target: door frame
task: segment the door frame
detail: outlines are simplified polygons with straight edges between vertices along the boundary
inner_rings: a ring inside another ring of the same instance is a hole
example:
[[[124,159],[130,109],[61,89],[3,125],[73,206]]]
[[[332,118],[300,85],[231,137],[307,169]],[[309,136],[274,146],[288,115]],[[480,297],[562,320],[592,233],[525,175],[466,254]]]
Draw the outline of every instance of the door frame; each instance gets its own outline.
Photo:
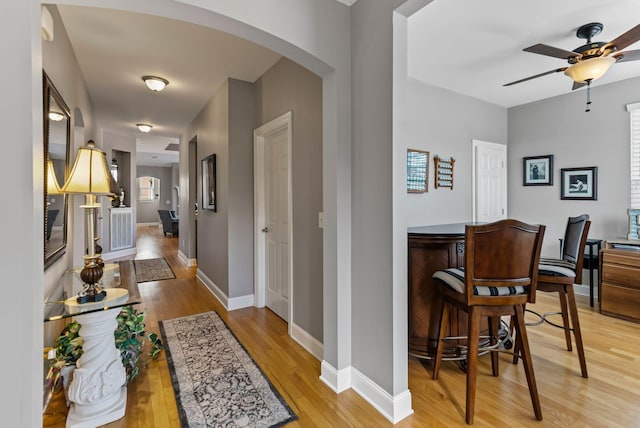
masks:
[[[477,164],[478,158],[477,153],[479,149],[485,148],[498,149],[504,152],[504,167],[502,172],[503,192],[503,196],[504,218],[508,218],[508,208],[507,204],[508,200],[508,182],[507,167],[508,169],[507,145],[479,140],[474,139],[472,142],[472,221],[476,222],[478,218],[477,184]]]
[[[288,327],[289,335],[292,335],[293,317],[293,224],[292,169],[292,112],[290,111],[254,130],[254,301],[256,307],[264,307],[266,303],[266,273],[265,250],[266,242],[263,230],[265,219],[265,210],[264,197],[265,193],[264,164],[264,140],[270,136],[285,129],[287,130],[288,169],[287,177],[288,221],[288,228],[287,233],[289,245],[288,258],[289,263],[288,288],[289,303],[288,308]]]

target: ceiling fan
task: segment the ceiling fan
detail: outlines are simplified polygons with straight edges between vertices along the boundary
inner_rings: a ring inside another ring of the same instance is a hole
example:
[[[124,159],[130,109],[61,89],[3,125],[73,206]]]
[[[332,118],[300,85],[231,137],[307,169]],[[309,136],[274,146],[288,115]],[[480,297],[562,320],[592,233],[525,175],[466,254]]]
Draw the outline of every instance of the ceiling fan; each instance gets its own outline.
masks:
[[[585,44],[571,51],[543,44],[537,44],[524,49],[524,51],[567,60],[569,65],[508,83],[502,86],[510,86],[547,75],[562,72],[573,79],[573,90],[582,87],[603,76],[614,63],[619,62],[640,60],[640,50],[633,50],[624,52],[620,51],[640,39],[640,25],[638,25],[609,42],[592,42],[592,38],[600,33],[604,27],[602,23],[593,22],[581,26],[577,29],[576,36],[581,39],[587,39]]]

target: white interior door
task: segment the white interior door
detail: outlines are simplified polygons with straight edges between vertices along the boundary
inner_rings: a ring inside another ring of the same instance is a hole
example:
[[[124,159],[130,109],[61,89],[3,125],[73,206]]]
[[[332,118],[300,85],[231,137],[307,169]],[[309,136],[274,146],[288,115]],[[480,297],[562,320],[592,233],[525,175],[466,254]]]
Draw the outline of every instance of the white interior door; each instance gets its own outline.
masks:
[[[286,321],[289,321],[291,309],[291,275],[292,253],[291,238],[292,234],[291,217],[291,171],[290,150],[291,141],[290,112],[282,117],[262,126],[254,131],[255,158],[256,226],[256,302],[259,307],[264,300],[265,305]]]
[[[481,141],[473,140],[473,220],[480,222],[491,222],[507,218],[507,146],[505,145]]]

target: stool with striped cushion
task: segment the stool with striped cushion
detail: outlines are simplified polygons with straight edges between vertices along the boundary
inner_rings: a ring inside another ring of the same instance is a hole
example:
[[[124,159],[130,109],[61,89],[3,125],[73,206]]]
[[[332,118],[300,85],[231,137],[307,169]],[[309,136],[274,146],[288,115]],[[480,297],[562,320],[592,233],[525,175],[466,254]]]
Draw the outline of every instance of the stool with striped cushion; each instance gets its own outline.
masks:
[[[561,311],[539,314],[529,310],[541,318],[537,324],[544,322],[564,330],[567,350],[572,352],[572,345],[571,332],[574,336],[580,364],[582,377],[588,378],[586,362],[573,284],[582,284],[583,259],[584,250],[590,225],[589,215],[585,214],[569,218],[564,238],[561,259],[545,258],[540,258],[538,277],[538,290],[545,292],[558,292]],[[548,315],[562,315],[562,326],[549,320]],[[515,364],[518,358],[514,357]]]
[[[432,378],[437,380],[442,360],[443,350],[452,306],[467,313],[467,344],[466,363],[467,367],[466,398],[466,422],[471,425],[474,419],[475,395],[479,350],[481,317],[489,317],[489,332],[491,344],[497,344],[498,328],[501,315],[511,315],[515,321],[516,339],[524,367],[536,420],[543,420],[524,320],[525,303],[534,301],[537,279],[539,258],[545,226],[531,225],[514,220],[502,220],[494,223],[479,225],[467,225],[465,229],[465,240],[464,269],[446,269],[432,274],[439,285],[438,290],[442,298],[442,311],[439,327],[439,332]],[[498,354],[491,351],[492,374],[498,377]]]

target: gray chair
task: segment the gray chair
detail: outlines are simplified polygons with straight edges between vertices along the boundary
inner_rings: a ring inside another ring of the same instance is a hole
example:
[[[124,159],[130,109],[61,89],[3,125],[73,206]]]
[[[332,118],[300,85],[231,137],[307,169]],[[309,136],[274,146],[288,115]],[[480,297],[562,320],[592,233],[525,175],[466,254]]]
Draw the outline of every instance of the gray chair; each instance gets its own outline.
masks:
[[[174,236],[178,236],[178,231],[179,221],[177,217],[172,216],[170,210],[157,210],[161,220],[163,228],[163,232],[165,236],[170,233]]]

